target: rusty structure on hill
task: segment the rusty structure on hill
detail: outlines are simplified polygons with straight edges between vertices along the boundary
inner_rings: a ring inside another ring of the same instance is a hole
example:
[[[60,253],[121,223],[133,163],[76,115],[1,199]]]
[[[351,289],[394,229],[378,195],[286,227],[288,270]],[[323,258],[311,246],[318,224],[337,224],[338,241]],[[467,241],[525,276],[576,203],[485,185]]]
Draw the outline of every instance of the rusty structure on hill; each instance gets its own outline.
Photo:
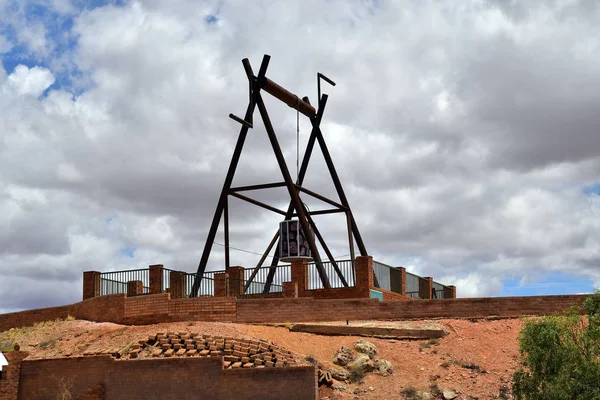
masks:
[[[257,75],[255,75],[248,59],[243,59],[242,63],[248,80],[249,90],[249,100],[244,119],[230,113],[230,118],[242,125],[209,231],[190,296],[195,296],[199,289],[201,280],[206,269],[209,257],[221,219],[224,223],[225,265],[229,268],[229,227],[228,196],[234,197],[279,214],[287,221],[297,217],[297,229],[306,233],[306,242],[324,288],[331,288],[316,241],[317,239],[343,285],[348,288],[348,283],[338,266],[312,216],[325,214],[344,213],[346,218],[349,248],[351,259],[355,259],[354,240],[361,256],[367,256],[368,254],[322,133],[320,126],[328,99],[328,94],[321,94],[321,79],[335,87],[334,81],[317,72],[318,109],[311,104],[308,97],[301,98],[273,81],[266,76],[270,55],[264,55]],[[231,186],[247,135],[248,130],[255,127],[254,112],[257,107],[284,181],[237,187]],[[301,165],[298,169],[296,182],[292,178],[262,97],[264,91],[297,111],[298,119],[301,114],[309,119],[312,127]],[[316,143],[320,148],[339,199],[335,201],[304,187],[303,182]],[[268,293],[281,257],[281,237],[278,229],[246,284],[246,289],[250,285],[271,251],[276,247],[263,292]],[[277,187],[286,187],[290,200],[287,210],[282,210],[252,198],[243,193]],[[328,209],[312,211],[307,208],[300,197],[301,193],[318,199],[332,207]]]

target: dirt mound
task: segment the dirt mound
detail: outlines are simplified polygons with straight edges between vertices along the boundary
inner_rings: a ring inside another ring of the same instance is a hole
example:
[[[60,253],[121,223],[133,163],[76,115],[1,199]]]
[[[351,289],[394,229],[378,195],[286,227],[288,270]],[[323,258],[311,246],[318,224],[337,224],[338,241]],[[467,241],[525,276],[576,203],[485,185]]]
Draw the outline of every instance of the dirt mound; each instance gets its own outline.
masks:
[[[332,399],[377,399],[402,398],[400,393],[406,390],[423,390],[435,394],[437,389],[455,391],[460,399],[489,399],[498,398],[510,384],[512,374],[518,366],[519,355],[517,337],[524,323],[522,319],[488,320],[461,320],[441,319],[434,321],[447,331],[448,335],[442,338],[426,340],[396,340],[376,338],[369,339],[378,349],[380,357],[390,361],[394,369],[393,374],[385,377],[373,373],[366,376],[363,384],[336,382],[332,385],[338,389],[321,388],[320,395]],[[115,353],[131,344],[158,349],[148,338],[154,336],[160,342],[157,333],[165,333],[165,339],[169,338],[169,333],[177,333],[179,341],[188,334],[208,335],[195,343],[197,351],[199,342],[204,352],[217,344],[217,338],[223,338],[222,352],[226,349],[227,338],[232,338],[232,355],[235,350],[234,337],[238,346],[247,345],[249,351],[251,343],[269,343],[274,353],[283,347],[290,351],[291,358],[298,364],[305,362],[304,358],[322,366],[323,371],[336,367],[332,361],[335,351],[342,346],[352,347],[361,337],[353,336],[322,336],[299,332],[291,332],[285,327],[226,323],[184,322],[143,326],[126,326],[109,323],[94,323],[86,321],[51,321],[31,327],[15,329],[0,333],[0,343],[18,343],[22,350],[30,352],[30,358],[50,358],[102,353]],[[138,357],[152,357],[152,352],[139,351]],[[185,345],[187,354],[187,338],[176,344]],[[415,321],[416,326],[423,326],[424,321]],[[130,357],[131,347],[125,356]],[[214,345],[207,339],[214,339]],[[248,351],[248,361],[252,354]],[[159,357],[165,357],[163,351]]]

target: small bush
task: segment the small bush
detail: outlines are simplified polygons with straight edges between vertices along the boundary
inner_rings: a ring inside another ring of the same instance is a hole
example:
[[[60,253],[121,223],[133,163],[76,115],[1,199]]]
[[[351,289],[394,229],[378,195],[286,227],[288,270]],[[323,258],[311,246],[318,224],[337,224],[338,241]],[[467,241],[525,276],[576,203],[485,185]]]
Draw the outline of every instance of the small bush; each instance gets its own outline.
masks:
[[[193,321],[188,321],[187,324],[187,326],[194,326],[195,324],[195,322]]]
[[[305,360],[312,365],[317,366],[318,364],[318,362],[316,358],[312,355],[307,355],[309,356],[305,357]]]
[[[365,374],[363,370],[357,368],[353,368],[349,370],[349,376],[348,381],[352,383],[358,383],[362,385]]]
[[[572,308],[568,314],[542,317],[528,321],[519,336],[522,368],[514,373],[512,390],[514,398],[518,400],[558,399],[570,399],[595,400],[600,399],[600,327],[600,291],[595,290],[593,294],[587,297],[582,306],[587,314],[587,319],[578,314],[578,309]]]
[[[460,367],[467,369],[473,370],[479,372],[483,371],[482,370],[482,369],[479,365],[472,363],[465,363],[460,365],[462,366]]]
[[[420,344],[420,348],[422,349],[429,348],[432,346],[427,342],[423,342]]]
[[[71,315],[69,313],[65,320],[67,321],[71,321],[76,320],[74,319],[76,318]]]
[[[399,393],[407,400],[416,400],[417,398],[417,391],[415,388],[411,387],[408,387],[404,389]]]
[[[444,368],[449,368],[452,364],[451,362],[447,361],[443,363],[440,366]]]
[[[431,338],[427,343],[430,345],[439,345],[439,343],[437,339],[433,338]]]
[[[56,342],[56,339],[50,339],[46,341],[40,343],[39,347],[44,350],[48,349],[53,348]]]

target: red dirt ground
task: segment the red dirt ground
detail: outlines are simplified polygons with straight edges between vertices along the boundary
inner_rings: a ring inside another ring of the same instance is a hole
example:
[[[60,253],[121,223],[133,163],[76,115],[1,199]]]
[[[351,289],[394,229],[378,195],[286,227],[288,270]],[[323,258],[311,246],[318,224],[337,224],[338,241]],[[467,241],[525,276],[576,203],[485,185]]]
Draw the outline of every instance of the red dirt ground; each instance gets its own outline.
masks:
[[[525,319],[479,320],[463,320],[442,319],[433,321],[444,327],[449,334],[432,345],[424,341],[411,341],[374,338],[363,338],[377,345],[379,352],[378,358],[386,359],[393,364],[394,374],[384,377],[372,373],[367,375],[362,384],[348,384],[336,381],[334,386],[345,386],[344,391],[321,387],[320,394],[322,399],[399,399],[401,390],[409,388],[431,391],[430,387],[435,384],[442,389],[450,389],[459,393],[458,399],[498,399],[502,388],[510,387],[512,373],[518,368],[519,354],[517,336],[524,324]],[[53,321],[0,333],[0,344],[11,339],[19,344],[22,350],[30,352],[30,358],[35,359],[81,355],[85,352],[116,351],[130,344],[160,331],[188,331],[219,336],[266,339],[301,356],[312,356],[325,368],[337,367],[331,363],[333,353],[343,345],[350,347],[360,338],[355,336],[322,336],[290,331],[285,327],[224,323],[192,322],[169,323],[145,326],[126,326],[109,323],[97,323],[76,320],[72,321]],[[428,321],[414,321],[421,326]]]

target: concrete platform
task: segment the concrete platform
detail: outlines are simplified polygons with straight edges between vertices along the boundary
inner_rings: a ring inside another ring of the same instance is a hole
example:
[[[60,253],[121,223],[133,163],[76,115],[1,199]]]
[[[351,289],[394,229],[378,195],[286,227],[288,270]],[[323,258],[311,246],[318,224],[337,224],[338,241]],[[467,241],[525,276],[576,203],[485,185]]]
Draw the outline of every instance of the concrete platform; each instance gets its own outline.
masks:
[[[411,323],[403,322],[387,322],[379,321],[351,322],[347,324],[344,320],[343,322],[313,323],[305,323],[295,324],[290,327],[290,331],[323,335],[344,336],[359,336],[374,337],[396,339],[409,339],[418,340],[444,337],[447,333],[441,325],[435,323],[419,324],[412,325]]]

